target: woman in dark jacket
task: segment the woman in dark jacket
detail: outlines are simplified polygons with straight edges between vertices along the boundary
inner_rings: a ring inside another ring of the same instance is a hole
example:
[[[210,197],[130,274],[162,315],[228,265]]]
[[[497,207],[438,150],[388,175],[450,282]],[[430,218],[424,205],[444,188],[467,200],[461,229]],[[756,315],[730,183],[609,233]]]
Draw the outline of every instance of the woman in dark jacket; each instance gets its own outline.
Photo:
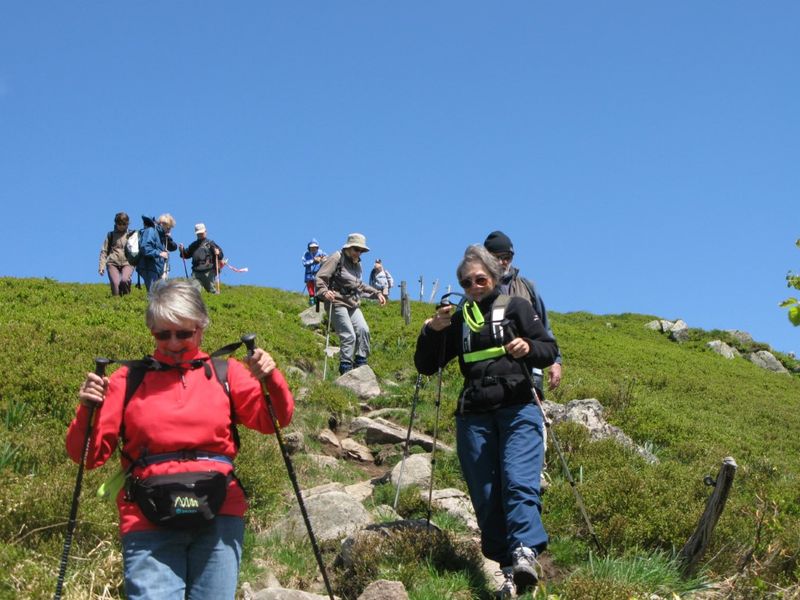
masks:
[[[457,356],[464,381],[456,412],[458,456],[481,531],[482,550],[485,556],[499,563],[506,578],[500,593],[506,598],[534,587],[538,581],[537,555],[546,548],[548,539],[541,520],[540,476],[544,455],[542,414],[534,399],[530,377],[530,368],[550,366],[558,353],[557,344],[547,333],[528,300],[500,295],[496,286],[502,275],[502,265],[482,246],[469,246],[456,272],[468,300],[456,311],[452,305],[438,308],[434,318],[427,320],[417,342],[415,364],[420,373],[431,375]]]

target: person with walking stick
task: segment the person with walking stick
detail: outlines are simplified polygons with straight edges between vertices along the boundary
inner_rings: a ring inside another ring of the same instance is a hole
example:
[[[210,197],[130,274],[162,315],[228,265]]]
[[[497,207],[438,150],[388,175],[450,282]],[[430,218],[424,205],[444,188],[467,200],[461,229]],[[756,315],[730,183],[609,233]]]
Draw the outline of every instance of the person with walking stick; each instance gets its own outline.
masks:
[[[417,370],[424,375],[433,375],[455,357],[464,378],[456,409],[457,454],[481,532],[481,546],[484,556],[500,564],[505,578],[499,595],[508,598],[537,586],[540,568],[536,557],[547,547],[548,539],[541,518],[540,473],[544,457],[542,416],[534,400],[525,369],[551,365],[558,351],[557,343],[548,334],[528,301],[501,294],[497,286],[504,272],[500,263],[482,244],[467,247],[456,273],[467,300],[459,309],[449,304],[440,305],[433,318],[427,320],[418,338],[414,359]]]
[[[382,307],[386,304],[386,299],[380,291],[366,284],[361,279],[362,275],[361,256],[369,251],[364,234],[350,233],[342,248],[330,256],[323,264],[316,276],[316,296],[333,306],[325,311],[331,314],[333,327],[340,339],[340,356],[339,373],[344,374],[355,368],[366,365],[370,351],[370,330],[360,308],[361,295],[375,298]]]
[[[304,267],[304,280],[309,299],[309,305],[316,305],[316,276],[321,266],[327,258],[327,254],[319,248],[319,244],[315,238],[312,238],[307,245],[307,249],[302,258],[302,263]]]
[[[183,243],[178,246],[180,255],[183,259],[192,258],[192,277],[198,281],[208,293],[219,294],[218,280],[220,263],[224,264],[224,255],[220,246],[207,237],[207,231],[204,223],[197,223],[194,228],[197,239],[184,249]]]
[[[153,336],[155,352],[144,361],[131,361],[108,377],[89,372],[78,390],[79,406],[67,432],[66,445],[71,459],[81,462],[84,438],[89,435],[86,469],[98,468],[111,458],[119,445],[126,485],[116,493],[122,543],[125,591],[128,599],[189,598],[196,600],[235,599],[241,557],[247,499],[233,468],[238,449],[237,423],[266,434],[276,433],[263,392],[267,393],[280,428],[290,424],[295,404],[286,381],[268,352],[256,347],[242,363],[232,359],[224,360],[227,388],[221,385],[222,379],[217,362],[199,348],[210,319],[196,283],[182,278],[153,283],[145,321]],[[97,417],[92,428],[88,421],[91,413]],[[140,380],[131,385],[135,372]]]
[[[169,270],[169,252],[174,251],[179,247],[170,236],[170,232],[175,226],[175,219],[168,212],[155,219],[142,216],[144,226],[140,242],[140,253],[137,270],[149,294],[152,284],[159,279],[167,279]]]

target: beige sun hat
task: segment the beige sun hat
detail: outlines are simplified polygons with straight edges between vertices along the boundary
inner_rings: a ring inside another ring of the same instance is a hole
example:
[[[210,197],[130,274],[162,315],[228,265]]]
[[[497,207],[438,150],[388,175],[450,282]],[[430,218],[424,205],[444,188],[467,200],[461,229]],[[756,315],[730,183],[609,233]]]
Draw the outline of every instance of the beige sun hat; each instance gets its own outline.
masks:
[[[202,223],[197,223],[194,228],[195,234],[199,234],[206,233],[206,228],[204,224]]]
[[[346,243],[343,246],[344,249],[352,247],[362,248],[365,252],[370,250],[366,244],[366,239],[364,235],[360,233],[352,233],[348,235]]]

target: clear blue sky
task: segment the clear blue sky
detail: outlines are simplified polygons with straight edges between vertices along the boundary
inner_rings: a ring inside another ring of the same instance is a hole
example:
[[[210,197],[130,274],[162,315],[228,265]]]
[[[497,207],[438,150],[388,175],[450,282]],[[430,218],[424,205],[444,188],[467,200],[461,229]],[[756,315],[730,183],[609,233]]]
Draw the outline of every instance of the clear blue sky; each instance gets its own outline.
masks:
[[[799,270],[800,204],[800,2],[792,1],[550,2],[207,2],[5,2],[0,20],[0,197],[4,210],[0,275],[98,283],[97,254],[115,212],[125,210],[138,226],[141,215],[174,214],[178,241],[191,242],[194,223],[202,220],[236,266],[251,269],[246,275],[226,271],[222,281],[302,290],[301,253],[313,235],[329,253],[341,245],[349,231],[364,232],[375,256],[417,293],[417,278],[455,285],[454,269],[465,247],[499,227],[515,240],[517,267],[536,280],[551,311],[638,312],[685,319],[691,327],[743,329],[780,350],[800,352],[800,335],[776,304],[790,294],[783,279],[789,269]],[[173,257],[173,274],[183,270]]]

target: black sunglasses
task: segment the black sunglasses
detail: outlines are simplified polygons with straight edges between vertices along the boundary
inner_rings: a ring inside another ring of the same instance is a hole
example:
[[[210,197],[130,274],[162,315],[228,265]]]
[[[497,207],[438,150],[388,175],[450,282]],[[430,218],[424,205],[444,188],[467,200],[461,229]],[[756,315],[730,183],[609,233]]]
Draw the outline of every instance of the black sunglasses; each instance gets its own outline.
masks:
[[[190,338],[196,333],[196,329],[194,330],[180,330],[176,331],[168,330],[157,331],[152,333],[155,338],[160,341],[165,341],[170,340],[172,336],[180,340],[185,340]]]
[[[489,282],[489,278],[484,276],[477,276],[474,280],[470,279],[464,279],[459,281],[459,283],[463,289],[470,289],[474,285],[482,286],[486,286]]]

